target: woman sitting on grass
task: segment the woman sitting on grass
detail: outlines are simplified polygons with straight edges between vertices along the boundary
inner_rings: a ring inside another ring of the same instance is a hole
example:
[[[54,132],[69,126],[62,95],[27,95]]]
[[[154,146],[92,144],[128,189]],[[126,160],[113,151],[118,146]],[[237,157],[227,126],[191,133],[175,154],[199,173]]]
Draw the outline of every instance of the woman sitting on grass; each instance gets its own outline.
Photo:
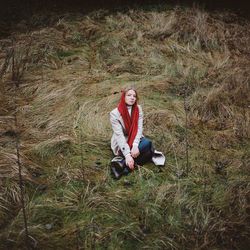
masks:
[[[116,108],[110,112],[110,119],[113,131],[113,134],[111,140],[111,147],[113,152],[116,156],[111,162],[111,170],[115,178],[120,178],[124,174],[126,174],[134,170],[135,166],[142,165],[151,160],[157,165],[164,165],[165,159],[164,155],[160,152],[153,150],[152,142],[148,139],[144,137],[142,133],[143,129],[143,114],[141,106],[137,104],[138,98],[137,91],[131,87],[124,90],[123,89],[120,101],[117,108]]]

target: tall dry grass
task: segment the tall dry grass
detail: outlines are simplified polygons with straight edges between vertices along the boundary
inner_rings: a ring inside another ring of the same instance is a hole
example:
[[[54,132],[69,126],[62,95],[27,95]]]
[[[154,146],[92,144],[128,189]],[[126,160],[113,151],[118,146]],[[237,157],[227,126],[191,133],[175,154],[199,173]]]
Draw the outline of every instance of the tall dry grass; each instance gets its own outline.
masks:
[[[209,249],[213,248],[228,249],[245,249],[249,238],[249,203],[249,109],[249,21],[240,18],[232,13],[210,13],[198,8],[163,8],[159,10],[132,9],[122,12],[95,11],[86,16],[69,14],[53,18],[53,25],[47,19],[47,27],[37,28],[27,35],[17,31],[15,37],[15,47],[21,50],[23,45],[31,41],[27,61],[17,92],[13,90],[11,64],[7,68],[8,53],[0,57],[1,83],[0,127],[1,139],[0,186],[1,244],[1,248],[23,249],[25,244],[23,226],[20,211],[20,192],[18,188],[16,157],[14,151],[13,137],[15,132],[12,120],[16,102],[20,134],[20,148],[25,186],[30,244],[39,249],[64,249],[66,245],[68,249],[93,249],[97,248],[124,249],[140,248],[157,249]],[[156,147],[167,155],[167,167],[160,169],[148,164],[118,182],[112,180],[109,173],[111,127],[109,123],[109,113],[117,104],[122,86],[137,86],[144,112],[144,134],[152,139]],[[185,176],[187,145],[185,140],[188,132],[190,174]],[[11,39],[0,40],[2,50],[11,51],[13,44]],[[37,23],[45,21],[42,16],[32,17]],[[185,113],[184,100],[185,94],[187,108]]]

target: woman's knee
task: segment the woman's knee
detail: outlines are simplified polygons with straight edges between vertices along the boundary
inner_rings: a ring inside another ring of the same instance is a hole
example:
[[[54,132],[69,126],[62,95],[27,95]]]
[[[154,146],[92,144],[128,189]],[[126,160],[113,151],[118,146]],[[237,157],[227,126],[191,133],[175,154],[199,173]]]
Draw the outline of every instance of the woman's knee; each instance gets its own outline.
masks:
[[[139,149],[140,153],[145,152],[151,150],[152,146],[152,142],[148,139],[144,137],[143,137],[140,142],[139,147]]]

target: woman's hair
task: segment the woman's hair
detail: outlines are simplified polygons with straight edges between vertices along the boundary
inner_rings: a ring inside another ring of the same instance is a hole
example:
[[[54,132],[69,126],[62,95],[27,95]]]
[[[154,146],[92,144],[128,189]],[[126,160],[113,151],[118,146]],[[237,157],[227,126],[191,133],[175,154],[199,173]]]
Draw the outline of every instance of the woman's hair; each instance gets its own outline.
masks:
[[[133,90],[136,94],[136,100],[138,104],[139,96],[138,98],[138,93],[135,87],[131,86],[127,87],[126,87],[121,91],[124,92],[126,94],[129,90]]]

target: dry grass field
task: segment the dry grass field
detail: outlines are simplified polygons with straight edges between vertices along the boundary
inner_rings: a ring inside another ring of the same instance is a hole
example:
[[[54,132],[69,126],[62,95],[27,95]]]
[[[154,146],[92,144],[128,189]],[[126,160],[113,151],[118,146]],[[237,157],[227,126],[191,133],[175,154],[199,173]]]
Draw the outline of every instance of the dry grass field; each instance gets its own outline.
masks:
[[[21,166],[30,248],[39,249],[223,249],[247,249],[249,245],[249,224],[250,110],[250,22],[230,12],[208,12],[198,7],[151,6],[151,8],[137,8],[120,11],[97,10],[86,15],[73,13],[61,15],[37,15],[31,17],[32,29],[28,31],[28,22],[21,21],[11,36],[0,40],[0,234],[0,249],[26,249],[25,234],[19,180],[19,167]],[[144,113],[144,134],[151,138],[157,149],[163,151],[167,158],[166,166],[162,169],[149,164],[118,181],[112,180],[108,166],[113,155],[110,149],[111,128],[108,113],[117,105],[122,87],[134,85],[138,90]]]

